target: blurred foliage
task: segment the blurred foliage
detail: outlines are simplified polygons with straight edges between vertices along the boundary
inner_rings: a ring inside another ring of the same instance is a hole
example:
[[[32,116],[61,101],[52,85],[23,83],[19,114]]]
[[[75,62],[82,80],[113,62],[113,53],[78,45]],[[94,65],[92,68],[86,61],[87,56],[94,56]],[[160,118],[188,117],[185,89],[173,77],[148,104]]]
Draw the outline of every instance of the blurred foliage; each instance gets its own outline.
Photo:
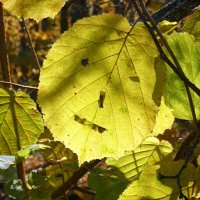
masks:
[[[134,23],[135,19],[137,19],[137,14],[128,0],[69,0],[58,14],[54,19],[47,18],[38,23],[30,19],[26,21],[27,26],[37,55],[41,66],[45,57],[45,56],[52,45],[65,29],[66,30],[71,27],[74,22],[81,18],[104,13],[114,13],[121,14],[126,17],[130,23]],[[11,68],[12,80],[13,82],[18,83],[25,85],[38,86],[39,71],[32,53],[30,47],[28,37],[25,31],[22,21],[12,16],[7,12],[5,10],[5,23],[7,40],[7,44]],[[158,9],[170,0],[151,0],[149,6],[150,13]],[[36,93],[32,91],[27,91],[35,100],[36,96],[35,97]]]

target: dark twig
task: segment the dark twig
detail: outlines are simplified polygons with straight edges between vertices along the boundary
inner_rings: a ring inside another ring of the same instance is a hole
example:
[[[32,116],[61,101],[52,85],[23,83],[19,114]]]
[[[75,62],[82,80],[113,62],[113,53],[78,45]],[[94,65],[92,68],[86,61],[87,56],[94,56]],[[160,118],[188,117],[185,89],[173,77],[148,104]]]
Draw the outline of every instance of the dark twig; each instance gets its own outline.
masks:
[[[0,51],[0,60],[2,76],[2,79],[6,81],[11,82],[10,68],[8,56],[7,52],[6,41],[5,28],[4,23],[3,6],[2,2],[0,2],[0,46],[1,44]],[[7,86],[12,87],[11,83],[10,85]]]
[[[152,17],[156,23],[157,23],[164,20],[173,21],[179,21],[181,20],[189,14],[194,8],[199,6],[200,4],[200,0],[173,0],[152,15]]]
[[[147,0],[146,4],[145,2],[145,7],[148,8],[149,4],[150,6],[151,0]]]
[[[200,95],[200,89],[188,79],[182,71],[182,70],[180,71],[166,55],[161,46],[160,47],[160,43],[156,36],[154,32],[154,28],[160,37],[161,37],[162,42],[164,42],[164,46],[166,44],[165,41],[162,40],[164,37],[163,38],[162,34],[156,25],[152,18],[151,18],[150,22],[153,23],[153,27],[151,27],[148,23],[146,19],[142,14],[140,10],[135,1],[135,0],[130,1],[132,2],[141,19],[149,31],[160,53],[161,58],[167,63],[174,72],[178,75],[180,79],[186,83],[199,97]],[[175,64],[177,64],[176,62]]]
[[[184,72],[183,72],[179,62],[176,57],[171,48],[164,37],[162,33],[155,23],[151,16],[147,10],[142,0],[139,0],[140,5],[144,14],[150,22],[155,30],[159,36],[161,41],[164,45],[169,53],[172,59],[176,66],[176,67],[180,72],[180,74],[184,74]],[[195,125],[196,135],[199,135],[199,131],[198,124],[196,116],[195,109],[192,98],[188,84],[183,79],[186,90],[190,107],[193,119]],[[159,43],[160,49],[162,49],[162,48]],[[164,58],[167,57],[166,55]],[[166,61],[165,58],[164,61]],[[154,34],[155,36],[155,33]]]
[[[40,69],[41,66],[40,65],[39,60],[34,47],[30,34],[28,29],[26,23],[25,19],[22,17],[22,20],[23,28],[25,31],[27,35],[30,48],[34,58],[37,68]]]
[[[99,160],[94,160],[89,163],[85,164],[79,168],[79,170],[75,172],[74,173],[67,181],[66,183],[62,185],[62,186],[55,191],[53,192],[52,197],[53,200],[57,199],[63,195],[64,195],[65,192],[69,190],[75,185],[76,185],[77,181],[82,177],[88,172],[88,169],[92,169],[101,161]]]

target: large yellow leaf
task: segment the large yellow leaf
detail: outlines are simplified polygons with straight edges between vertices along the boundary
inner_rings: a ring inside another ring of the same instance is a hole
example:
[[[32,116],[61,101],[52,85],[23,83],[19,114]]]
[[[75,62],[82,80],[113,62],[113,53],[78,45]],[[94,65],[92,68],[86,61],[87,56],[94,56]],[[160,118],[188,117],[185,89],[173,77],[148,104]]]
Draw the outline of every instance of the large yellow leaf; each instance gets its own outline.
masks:
[[[78,154],[80,163],[94,159],[109,156],[116,158],[122,156],[125,150],[132,150],[139,145],[146,136],[152,135],[156,118],[160,103],[164,81],[165,68],[160,67],[154,68],[154,59],[158,56],[158,52],[151,37],[145,27],[140,22],[132,29],[127,20],[121,16],[117,15],[101,15],[81,20],[74,24],[73,28],[63,34],[59,40],[55,43],[49,53],[41,71],[38,101],[44,114],[44,119],[46,124],[56,138],[64,142],[66,146]]]
[[[67,0],[23,0],[3,0],[4,8],[11,12],[12,14],[18,16],[16,17],[32,18],[36,20],[37,21],[39,21],[44,18],[49,17],[53,18],[60,10],[64,5]]]

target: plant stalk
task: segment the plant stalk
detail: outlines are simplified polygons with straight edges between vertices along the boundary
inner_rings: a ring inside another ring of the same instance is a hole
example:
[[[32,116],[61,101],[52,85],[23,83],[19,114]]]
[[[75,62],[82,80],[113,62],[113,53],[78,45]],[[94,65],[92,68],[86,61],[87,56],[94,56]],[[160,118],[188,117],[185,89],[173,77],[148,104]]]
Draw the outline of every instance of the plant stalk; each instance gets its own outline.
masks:
[[[0,62],[1,66],[2,78],[4,81],[11,82],[10,69],[8,56],[7,51],[6,42],[6,38],[4,22],[3,8],[3,4],[4,3],[0,2],[0,45],[1,43],[0,50]],[[12,87],[12,85],[10,84],[6,86],[4,87]]]

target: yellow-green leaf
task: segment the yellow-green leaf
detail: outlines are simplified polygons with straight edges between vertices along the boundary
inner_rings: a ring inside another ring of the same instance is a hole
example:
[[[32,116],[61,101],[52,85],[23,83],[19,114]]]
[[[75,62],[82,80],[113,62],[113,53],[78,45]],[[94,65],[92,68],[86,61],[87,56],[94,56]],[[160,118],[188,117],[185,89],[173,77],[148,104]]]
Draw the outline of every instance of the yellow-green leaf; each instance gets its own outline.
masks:
[[[112,159],[108,159],[107,164],[112,165],[118,168],[119,168],[120,171],[124,173],[124,174],[128,179],[133,180],[134,178],[138,178],[141,173],[145,167],[145,166],[158,164],[162,159],[170,153],[173,151],[172,146],[166,141],[162,141],[160,142],[157,138],[153,137],[150,137],[145,140],[142,144],[133,151],[126,152],[124,156],[117,160]]]
[[[149,200],[153,199],[164,200],[178,200],[179,198],[180,193],[179,188],[177,183],[177,179],[173,179],[167,178],[160,180],[159,179],[158,172],[160,167],[159,165],[156,165],[152,166],[147,166],[142,173],[139,180],[135,181],[130,185],[128,187],[122,194],[119,199],[120,200],[145,200],[143,199]],[[193,174],[196,170],[195,167],[190,164],[189,164],[185,170],[183,172],[181,178],[182,188],[182,192],[187,196],[191,195],[192,187],[194,187],[193,182],[190,182],[190,179],[194,180]],[[166,171],[169,172],[173,173],[173,175],[177,175],[177,174],[181,167],[183,163],[183,162],[178,161],[178,163],[172,166],[167,168]]]
[[[186,33],[178,33],[174,32],[169,36],[167,36],[167,40],[171,48],[180,64],[183,71],[190,81],[200,88],[200,44],[195,42],[193,36]],[[184,83],[170,68],[168,68],[167,77],[167,83],[164,92],[165,101],[166,105],[173,109],[173,113],[176,118],[184,119],[189,120],[193,119],[188,99],[185,88]],[[200,119],[200,98],[192,90],[191,93],[196,113],[198,119]]]
[[[119,199],[120,200],[148,200],[155,199],[166,200],[170,200],[170,198],[174,200],[176,200],[179,195],[178,186],[177,187],[175,182],[174,185],[176,192],[172,194],[173,189],[170,187],[166,185],[162,184],[162,182],[158,180],[157,172],[156,172],[159,168],[158,164],[157,166],[153,166],[146,168],[139,180],[135,181],[131,184],[128,187],[122,194]],[[176,182],[176,180],[173,181]]]
[[[3,2],[4,8],[8,10],[12,14],[17,16],[18,17],[24,17],[25,19],[30,18],[32,18],[36,20],[37,22],[43,19],[44,18],[50,17],[53,18],[61,9],[64,5],[67,0],[23,0],[3,0]]]
[[[172,113],[173,110],[166,105],[164,101],[164,100],[163,96],[161,100],[161,105],[160,105],[158,114],[156,118],[156,123],[153,130],[153,135],[155,136],[159,134],[163,134],[165,130],[170,129],[171,129],[172,126],[174,121],[174,117]]]
[[[83,19],[74,24],[73,28],[63,34],[59,40],[54,44],[47,57],[41,70],[38,101],[44,114],[44,119],[46,124],[56,138],[64,142],[66,146],[74,151],[78,155],[80,163],[97,158],[110,157],[118,158],[123,155],[125,150],[131,150],[138,146],[146,136],[151,135],[154,128],[155,122],[161,99],[164,82],[156,77],[165,72],[164,68],[161,66],[155,70],[154,61],[158,54],[156,47],[148,31],[140,22],[133,29],[124,17],[117,15],[101,15]]]
[[[23,92],[20,91],[15,93],[14,91],[8,90],[0,89],[0,139],[1,143],[0,148],[0,154],[9,155],[16,155],[18,150],[32,144],[36,143],[40,134],[43,132],[43,121],[40,113],[36,110],[36,106],[33,100],[31,100],[29,96]]]
[[[184,31],[188,32],[188,33],[193,35],[195,37],[195,41],[200,42],[200,9],[197,9],[186,21],[182,29]]]

